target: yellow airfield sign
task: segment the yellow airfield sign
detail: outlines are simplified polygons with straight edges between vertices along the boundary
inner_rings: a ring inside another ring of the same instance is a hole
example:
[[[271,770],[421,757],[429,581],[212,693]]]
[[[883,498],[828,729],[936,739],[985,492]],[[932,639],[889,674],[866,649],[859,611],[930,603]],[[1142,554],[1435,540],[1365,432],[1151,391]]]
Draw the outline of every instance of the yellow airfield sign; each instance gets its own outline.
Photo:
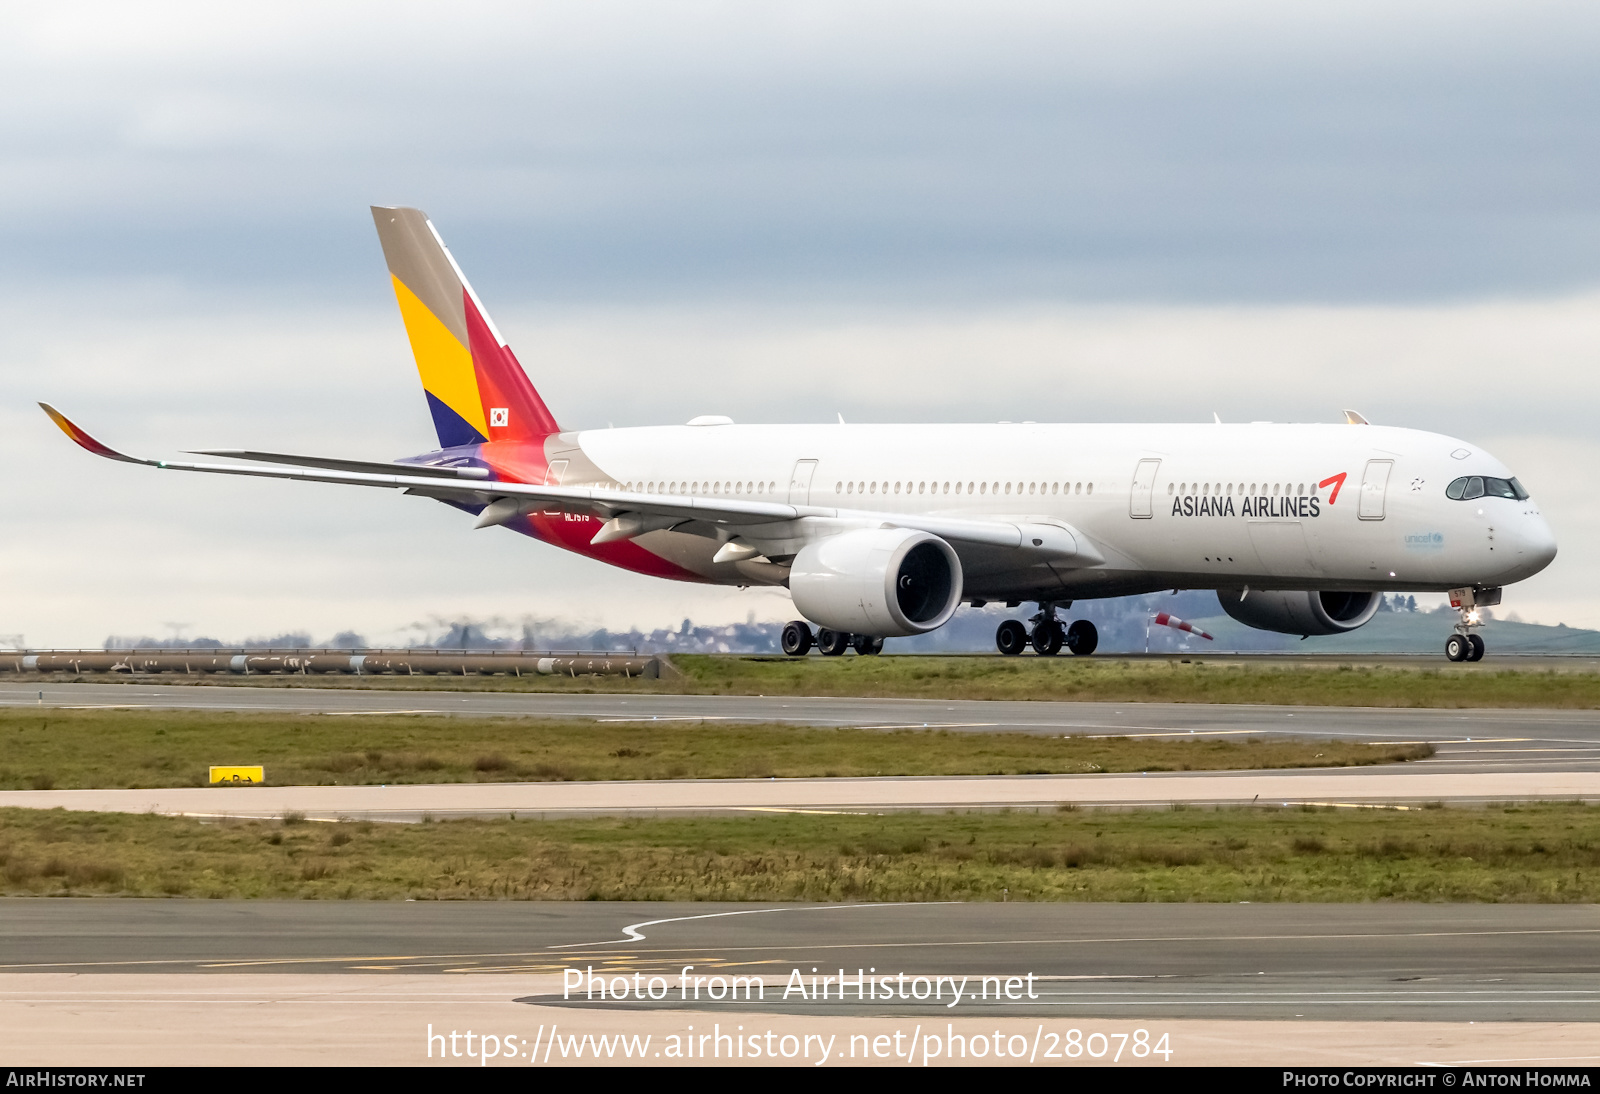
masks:
[[[264,766],[210,766],[210,784],[215,785],[259,785],[264,783]]]

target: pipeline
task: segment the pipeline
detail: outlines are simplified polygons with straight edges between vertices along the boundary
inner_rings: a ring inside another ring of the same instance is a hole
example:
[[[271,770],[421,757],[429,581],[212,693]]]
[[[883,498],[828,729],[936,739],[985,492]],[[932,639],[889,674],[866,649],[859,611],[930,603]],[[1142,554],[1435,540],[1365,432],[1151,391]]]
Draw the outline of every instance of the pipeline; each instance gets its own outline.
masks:
[[[135,650],[20,651],[0,653],[0,672],[37,673],[217,674],[482,675],[619,675],[656,680],[660,675],[660,658],[632,654],[580,652],[396,650],[333,652],[322,650],[236,650],[208,649],[199,651]]]

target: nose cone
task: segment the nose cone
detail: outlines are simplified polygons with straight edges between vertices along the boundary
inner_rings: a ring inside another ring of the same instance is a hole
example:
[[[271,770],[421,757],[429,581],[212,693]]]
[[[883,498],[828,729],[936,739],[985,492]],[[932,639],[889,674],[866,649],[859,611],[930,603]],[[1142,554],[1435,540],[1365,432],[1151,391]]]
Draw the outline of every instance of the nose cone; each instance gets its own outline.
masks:
[[[1522,515],[1516,530],[1517,548],[1511,564],[1515,575],[1508,580],[1521,580],[1542,571],[1553,561],[1557,553],[1557,544],[1552,531],[1540,513]]]

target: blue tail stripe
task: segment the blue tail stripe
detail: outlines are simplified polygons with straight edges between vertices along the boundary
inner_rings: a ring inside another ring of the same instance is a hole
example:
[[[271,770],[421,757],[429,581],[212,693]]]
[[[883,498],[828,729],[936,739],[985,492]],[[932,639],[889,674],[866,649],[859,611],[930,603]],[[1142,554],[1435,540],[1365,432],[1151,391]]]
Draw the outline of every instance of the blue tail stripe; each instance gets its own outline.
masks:
[[[435,426],[441,448],[448,448],[465,445],[484,443],[487,439],[463,418],[431,393],[424,391]]]

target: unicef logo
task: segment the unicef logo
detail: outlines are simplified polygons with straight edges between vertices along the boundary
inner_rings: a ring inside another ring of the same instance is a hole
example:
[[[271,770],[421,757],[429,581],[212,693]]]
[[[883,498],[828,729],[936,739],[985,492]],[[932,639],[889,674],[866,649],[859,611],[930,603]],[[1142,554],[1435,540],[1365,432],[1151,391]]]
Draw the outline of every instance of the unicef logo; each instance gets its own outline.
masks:
[[[1404,536],[1405,547],[1409,550],[1433,550],[1442,549],[1444,537],[1441,533],[1434,532],[1415,534],[1408,534]]]

